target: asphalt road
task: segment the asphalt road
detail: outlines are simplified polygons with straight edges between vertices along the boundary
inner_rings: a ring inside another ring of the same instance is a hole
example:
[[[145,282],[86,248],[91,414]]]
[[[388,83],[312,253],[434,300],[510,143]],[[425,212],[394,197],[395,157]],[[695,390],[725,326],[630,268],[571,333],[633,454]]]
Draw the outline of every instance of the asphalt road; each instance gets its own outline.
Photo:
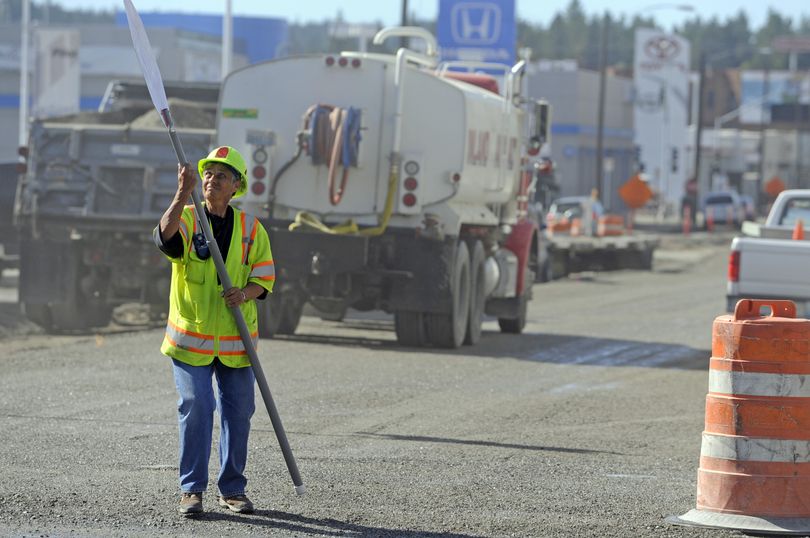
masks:
[[[308,490],[306,496],[296,497],[261,400],[257,402],[248,468],[248,493],[258,508],[254,515],[229,514],[216,507],[214,486],[208,489],[205,515],[190,520],[176,515],[177,488],[175,395],[169,362],[159,352],[160,329],[124,330],[120,328],[82,336],[45,336],[25,324],[0,334],[0,536],[327,536],[716,537],[737,536],[737,532],[674,527],[663,520],[694,508],[712,320],[724,310],[724,284],[728,237],[695,237],[688,243],[670,239],[656,255],[655,270],[584,274],[536,286],[525,335],[500,335],[495,321],[487,321],[482,344],[453,351],[400,348],[395,343],[390,318],[360,316],[339,324],[306,317],[297,336],[260,342],[259,354]],[[212,478],[218,465],[212,457]]]

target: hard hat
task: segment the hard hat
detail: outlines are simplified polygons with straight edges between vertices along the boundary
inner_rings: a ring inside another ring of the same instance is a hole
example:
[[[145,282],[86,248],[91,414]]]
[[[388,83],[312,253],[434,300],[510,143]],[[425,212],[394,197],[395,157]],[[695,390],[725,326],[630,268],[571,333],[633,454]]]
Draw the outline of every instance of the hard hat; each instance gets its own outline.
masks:
[[[224,164],[231,168],[241,179],[240,185],[233,197],[235,198],[244,195],[247,190],[247,181],[248,183],[247,168],[244,159],[238,151],[232,147],[228,146],[220,146],[211,151],[207,157],[199,161],[198,166],[198,170],[201,178],[203,175],[205,166],[210,163],[216,162]]]

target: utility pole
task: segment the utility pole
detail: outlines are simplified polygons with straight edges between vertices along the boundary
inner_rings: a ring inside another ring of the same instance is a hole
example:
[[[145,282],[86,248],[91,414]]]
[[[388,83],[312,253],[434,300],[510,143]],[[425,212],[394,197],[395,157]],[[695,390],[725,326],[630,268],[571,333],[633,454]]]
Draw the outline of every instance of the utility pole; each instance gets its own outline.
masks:
[[[222,39],[221,77],[223,79],[231,72],[232,51],[233,40],[232,33],[232,9],[231,0],[225,0],[225,11],[223,16]]]
[[[22,0],[21,46],[20,65],[19,116],[19,147],[27,146],[28,130],[28,124],[29,72],[29,60],[30,8],[30,0]]]
[[[702,195],[709,191],[708,186],[702,179],[701,168],[701,153],[704,112],[703,105],[704,101],[707,63],[707,55],[705,51],[701,51],[699,62],[698,99],[696,120],[695,152],[694,170],[697,190],[695,199],[700,200]]]
[[[608,33],[610,21],[610,15],[606,11],[603,22],[602,41],[600,51],[600,57],[599,86],[596,141],[596,182],[595,186],[599,198],[604,199],[602,191],[603,185],[604,161],[604,132],[605,112],[606,90],[606,73],[608,38]]]
[[[770,89],[769,82],[771,55],[771,51],[768,49],[760,51],[767,55],[763,73],[763,88],[761,108],[760,137],[760,151],[759,174],[757,184],[757,190],[755,203],[759,209],[762,189],[764,185],[766,146],[767,137],[766,134],[767,127],[766,112],[770,110],[768,105]]]
[[[408,26],[408,0],[402,0],[401,7],[401,17],[400,26]],[[409,44],[407,37],[400,37],[400,48],[407,48]]]

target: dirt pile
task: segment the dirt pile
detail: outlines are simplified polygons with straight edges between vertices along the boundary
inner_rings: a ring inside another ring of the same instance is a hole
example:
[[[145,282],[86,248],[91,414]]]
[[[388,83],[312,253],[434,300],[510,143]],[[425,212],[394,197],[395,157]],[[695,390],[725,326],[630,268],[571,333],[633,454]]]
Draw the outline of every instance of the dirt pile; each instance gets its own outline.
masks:
[[[203,104],[178,98],[169,98],[168,102],[174,122],[176,128],[188,128],[211,129],[215,128],[216,111],[215,106],[208,104]],[[131,121],[131,125],[133,129],[142,128],[164,128],[162,120],[156,110],[150,109],[138,117]]]

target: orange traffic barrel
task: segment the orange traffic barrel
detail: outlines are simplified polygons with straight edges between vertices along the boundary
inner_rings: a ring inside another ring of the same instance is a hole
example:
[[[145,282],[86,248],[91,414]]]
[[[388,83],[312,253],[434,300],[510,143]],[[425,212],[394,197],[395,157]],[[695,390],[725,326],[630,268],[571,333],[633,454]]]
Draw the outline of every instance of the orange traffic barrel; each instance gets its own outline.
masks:
[[[569,233],[571,226],[571,224],[568,218],[562,217],[560,218],[552,218],[547,220],[547,228],[549,233]]]
[[[671,517],[666,520],[673,524],[732,529],[767,534],[810,534],[810,319],[796,319],[796,306],[792,301],[744,299],[737,303],[733,315],[717,316],[713,325],[709,383],[698,473],[696,508],[679,517]],[[771,309],[767,315],[763,315],[762,308]]]
[[[619,236],[624,234],[624,218],[622,215],[612,214],[606,214],[599,218],[597,226],[597,236]]]
[[[575,236],[584,235],[585,233],[583,227],[583,223],[581,218],[573,218],[570,222],[570,226],[569,231],[570,235]]]

